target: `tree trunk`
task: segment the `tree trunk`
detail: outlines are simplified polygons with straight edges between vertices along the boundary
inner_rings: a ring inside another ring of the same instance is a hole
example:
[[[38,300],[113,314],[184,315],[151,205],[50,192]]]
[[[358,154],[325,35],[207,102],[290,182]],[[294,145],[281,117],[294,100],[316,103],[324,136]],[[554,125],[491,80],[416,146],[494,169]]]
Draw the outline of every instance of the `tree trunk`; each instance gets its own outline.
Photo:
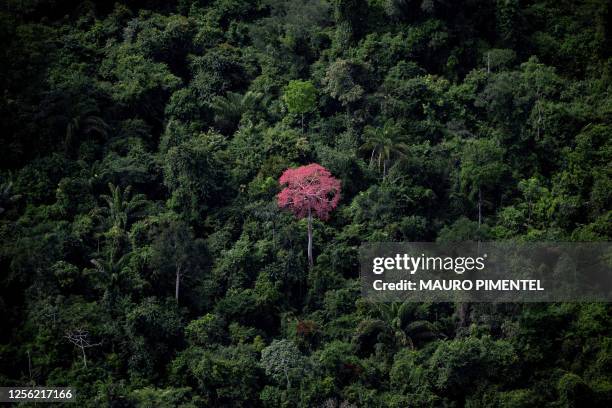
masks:
[[[175,299],[178,304],[179,301],[179,295],[180,277],[180,266],[177,266],[176,271],[175,290]]]
[[[469,324],[469,317],[470,303],[468,302],[461,302],[460,304],[459,302],[457,313],[459,322],[458,323],[459,328],[463,328],[468,326]]]
[[[307,248],[308,258],[309,268],[313,268],[313,257],[312,248],[313,244],[312,217],[311,210],[309,207],[308,214],[308,250]]]
[[[84,347],[81,347],[82,352],[82,356],[85,369],[86,367],[87,369],[87,364],[86,355],[84,349]]]
[[[532,207],[533,209],[531,200],[528,200],[528,225],[532,224],[531,223],[532,209]]]
[[[458,305],[458,309],[459,327],[463,328],[468,326],[469,322],[469,318],[470,302],[463,302]],[[482,221],[482,191],[480,185],[478,188],[478,205],[477,203],[478,211],[478,229],[479,231]],[[479,254],[480,252],[481,243],[480,238],[480,232],[478,238],[477,245]]]
[[[540,138],[540,127],[542,120],[542,113],[540,103],[539,92],[538,95],[536,102],[536,107],[538,112],[537,129],[537,139],[535,140],[539,140]]]
[[[302,135],[304,132],[304,113],[302,113],[301,116],[301,121]]]
[[[29,379],[31,384],[33,384],[32,377],[31,357],[30,353],[29,349],[28,351],[27,349],[28,363]]]
[[[478,189],[478,227],[480,228],[482,220],[482,194],[480,186]]]

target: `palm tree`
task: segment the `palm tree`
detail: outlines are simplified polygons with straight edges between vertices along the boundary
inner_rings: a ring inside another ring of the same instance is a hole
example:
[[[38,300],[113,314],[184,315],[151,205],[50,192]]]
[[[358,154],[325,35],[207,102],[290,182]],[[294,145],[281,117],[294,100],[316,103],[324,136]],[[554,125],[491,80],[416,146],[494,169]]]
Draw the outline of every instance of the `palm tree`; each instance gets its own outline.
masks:
[[[121,272],[127,264],[129,257],[126,253],[117,260],[113,259],[112,255],[107,260],[99,259],[91,259],[90,262],[95,266],[96,270],[99,274],[99,277],[104,287],[109,291],[113,291],[119,284]]]
[[[128,288],[133,287],[134,283],[130,281],[130,277],[129,262],[131,258],[131,253],[124,254],[119,257],[116,250],[111,249],[105,258],[90,259],[91,264],[95,267],[95,274],[94,276],[95,288],[103,292],[102,300],[113,309],[118,299],[121,288]]]
[[[89,136],[92,134],[97,134],[103,137],[107,136],[110,128],[106,122],[99,116],[91,114],[84,114],[86,115],[77,116],[71,119],[66,126],[64,145],[65,154],[69,155],[73,148],[75,143],[78,139],[79,135]]]
[[[376,303],[376,310],[382,321],[390,328],[393,333],[397,343],[402,346],[408,346],[413,349],[416,343],[443,337],[430,322],[422,320],[417,320],[409,322],[413,309],[411,304],[407,302],[391,302],[389,303]]]
[[[106,206],[97,209],[97,215],[101,216],[106,222],[109,229],[116,229],[122,231],[126,229],[131,218],[138,215],[138,210],[146,204],[147,200],[145,194],[138,194],[131,196],[132,187],[128,186],[123,190],[118,186],[108,183],[110,195],[101,195],[101,199],[106,203]]]
[[[401,157],[405,156],[405,152],[408,147],[404,142],[400,127],[389,119],[382,128],[379,127],[365,126],[364,133],[366,141],[361,147],[362,150],[371,151],[370,160],[371,167],[376,161],[380,172],[382,167],[383,180],[386,176],[392,160],[397,157]]]
[[[145,195],[141,194],[131,195],[132,187],[128,186],[122,190],[120,186],[116,186],[109,182],[110,195],[101,195],[101,199],[105,202],[105,206],[97,208],[93,210],[93,215],[101,220],[101,224],[104,229],[101,235],[105,237],[111,243],[109,247],[109,262],[113,263],[118,253],[121,253],[121,244],[124,240],[126,231],[131,220],[139,215],[139,211],[147,202]]]
[[[382,321],[385,322],[392,331],[396,339],[400,345],[405,346],[407,345],[414,349],[414,345],[412,341],[406,334],[403,329],[407,323],[411,312],[410,307],[408,303],[390,302],[392,303],[378,303],[376,309]]]
[[[244,95],[233,92],[229,92],[224,96],[216,96],[211,103],[211,106],[215,113],[215,122],[222,132],[229,134],[233,133],[245,112],[254,107],[262,95],[259,93],[248,91]]]
[[[18,195],[12,194],[13,183],[11,181],[0,184],[0,214],[2,214],[10,204],[18,200],[22,196]]]

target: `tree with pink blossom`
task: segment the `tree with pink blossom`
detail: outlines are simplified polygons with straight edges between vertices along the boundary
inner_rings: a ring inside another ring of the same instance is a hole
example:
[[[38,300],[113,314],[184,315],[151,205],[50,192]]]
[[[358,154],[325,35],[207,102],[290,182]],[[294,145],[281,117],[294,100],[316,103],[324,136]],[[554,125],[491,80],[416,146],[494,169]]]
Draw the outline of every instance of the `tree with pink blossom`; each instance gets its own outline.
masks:
[[[277,195],[279,208],[288,208],[299,218],[308,217],[308,255],[309,267],[313,266],[312,244],[313,240],[312,221],[314,215],[322,220],[327,220],[332,210],[336,208],[340,199],[341,184],[339,180],[333,177],[329,171],[321,165],[315,163],[295,168],[285,170],[278,181],[285,188]]]

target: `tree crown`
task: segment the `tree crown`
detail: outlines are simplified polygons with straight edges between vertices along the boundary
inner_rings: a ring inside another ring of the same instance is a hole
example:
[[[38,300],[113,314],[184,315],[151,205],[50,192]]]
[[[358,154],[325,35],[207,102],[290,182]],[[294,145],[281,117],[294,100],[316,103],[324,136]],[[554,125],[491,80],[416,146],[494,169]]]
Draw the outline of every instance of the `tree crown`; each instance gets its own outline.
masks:
[[[290,112],[301,114],[311,112],[316,109],[317,95],[317,90],[311,81],[291,80],[287,86],[284,93],[283,98]]]
[[[330,213],[338,205],[341,190],[340,181],[332,176],[328,170],[319,164],[315,163],[292,169],[287,169],[281,176],[279,180],[280,184],[286,187],[278,194],[278,205],[282,208],[289,208],[297,217],[302,218],[306,216],[311,212],[319,218],[324,220],[328,218]]]

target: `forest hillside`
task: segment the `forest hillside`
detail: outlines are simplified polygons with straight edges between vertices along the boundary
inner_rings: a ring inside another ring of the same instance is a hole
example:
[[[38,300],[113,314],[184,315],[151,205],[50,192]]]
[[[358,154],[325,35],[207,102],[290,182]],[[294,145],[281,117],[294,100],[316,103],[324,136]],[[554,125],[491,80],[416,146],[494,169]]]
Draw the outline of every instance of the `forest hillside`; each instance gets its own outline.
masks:
[[[0,7],[0,314],[0,385],[73,386],[83,407],[612,407],[612,308],[609,303],[465,304],[441,303],[372,303],[360,295],[358,248],[363,242],[408,241],[610,241],[612,234],[612,7],[608,0],[133,0],[107,1],[5,0]],[[279,194],[294,178],[314,169],[325,178],[329,201],[315,209],[294,207],[290,193]]]

